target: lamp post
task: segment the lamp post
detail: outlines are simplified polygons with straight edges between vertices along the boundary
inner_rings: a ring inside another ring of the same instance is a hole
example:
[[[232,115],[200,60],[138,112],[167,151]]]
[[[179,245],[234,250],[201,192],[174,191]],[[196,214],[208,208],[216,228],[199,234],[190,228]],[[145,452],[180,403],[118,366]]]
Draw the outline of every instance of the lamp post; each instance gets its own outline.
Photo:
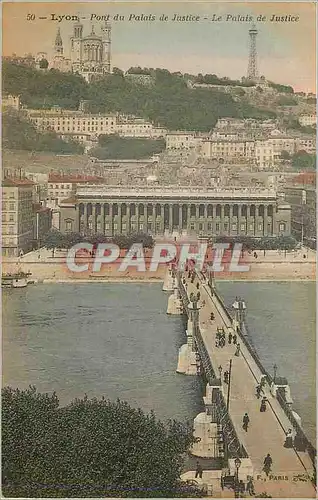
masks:
[[[241,467],[241,460],[237,457],[234,462],[236,470],[235,479],[235,496],[236,498],[239,494],[239,474],[238,476],[240,465]]]
[[[273,365],[274,375],[273,380],[275,384],[276,381],[277,367],[277,366],[276,364]]]

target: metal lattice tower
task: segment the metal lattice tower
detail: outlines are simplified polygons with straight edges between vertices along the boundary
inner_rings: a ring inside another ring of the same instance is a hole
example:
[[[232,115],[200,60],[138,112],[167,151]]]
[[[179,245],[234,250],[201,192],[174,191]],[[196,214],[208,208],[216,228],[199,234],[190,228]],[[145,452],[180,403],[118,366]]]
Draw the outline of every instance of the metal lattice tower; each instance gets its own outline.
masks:
[[[248,68],[247,73],[247,79],[252,81],[256,81],[258,79],[257,58],[257,52],[256,39],[258,34],[258,30],[257,30],[255,25],[253,25],[249,32],[250,41],[249,54]]]

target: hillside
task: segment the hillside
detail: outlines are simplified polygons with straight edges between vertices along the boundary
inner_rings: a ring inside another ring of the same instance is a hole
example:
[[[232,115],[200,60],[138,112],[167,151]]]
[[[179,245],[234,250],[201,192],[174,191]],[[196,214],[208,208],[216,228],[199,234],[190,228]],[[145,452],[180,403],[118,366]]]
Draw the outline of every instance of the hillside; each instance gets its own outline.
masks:
[[[32,123],[28,120],[23,111],[19,112],[13,109],[6,109],[2,115],[2,144],[4,149],[16,150],[39,151],[45,151],[63,154],[70,154],[83,153],[84,149],[81,145],[73,141],[69,141],[67,142],[59,138],[56,133],[52,131],[43,133],[37,131]]]
[[[3,91],[10,94],[19,95],[24,106],[31,108],[49,108],[54,105],[58,105],[67,109],[77,109],[81,99],[89,100],[89,110],[93,112],[118,112],[143,117],[170,130],[195,130],[204,132],[211,130],[219,117],[262,118],[271,118],[276,116],[275,111],[259,108],[248,103],[235,101],[232,96],[216,90],[204,89],[198,89],[194,90],[187,87],[186,80],[181,73],[172,73],[164,69],[150,69],[155,83],[149,87],[137,85],[125,78],[122,71],[114,68],[113,74],[89,84],[78,75],[61,73],[55,70],[51,70],[43,72],[4,61],[3,66]]]

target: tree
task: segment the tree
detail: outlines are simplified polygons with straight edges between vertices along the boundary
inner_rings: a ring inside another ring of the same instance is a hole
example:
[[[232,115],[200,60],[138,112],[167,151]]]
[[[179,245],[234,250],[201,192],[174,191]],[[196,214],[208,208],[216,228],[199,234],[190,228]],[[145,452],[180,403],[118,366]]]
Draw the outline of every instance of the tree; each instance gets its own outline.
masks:
[[[44,239],[44,247],[47,249],[51,249],[52,251],[52,257],[54,257],[55,251],[57,249],[65,248],[66,242],[65,235],[64,235],[59,231],[55,229],[51,229],[46,235]]]
[[[191,426],[173,420],[164,423],[157,419],[153,413],[147,415],[140,409],[134,409],[125,402],[119,400],[112,402],[103,398],[99,399],[77,399],[64,407],[59,407],[56,395],[39,394],[33,386],[24,391],[5,387],[2,391],[2,441],[3,491],[5,496],[36,497],[162,497],[198,496],[195,488],[182,489],[182,484],[179,479],[183,463],[183,455],[194,441]]]
[[[288,151],[284,150],[281,153],[280,158],[285,160],[289,160],[290,158],[290,153]]]
[[[304,170],[315,170],[316,166],[316,156],[310,154],[305,151],[302,150],[297,152],[291,157],[292,166],[297,169]]]

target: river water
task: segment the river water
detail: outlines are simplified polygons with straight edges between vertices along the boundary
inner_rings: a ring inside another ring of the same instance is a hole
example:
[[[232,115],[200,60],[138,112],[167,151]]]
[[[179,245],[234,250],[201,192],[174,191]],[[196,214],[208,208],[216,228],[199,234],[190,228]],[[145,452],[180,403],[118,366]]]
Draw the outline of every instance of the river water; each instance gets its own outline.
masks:
[[[84,395],[126,400],[131,404],[146,411],[154,410],[158,417],[191,420],[202,408],[201,386],[197,377],[188,377],[176,374],[178,350],[185,338],[181,317],[166,316],[167,295],[161,291],[161,284],[38,284],[25,289],[3,290],[3,385],[24,388],[33,383],[41,392],[51,392],[55,390],[62,404]],[[271,372],[274,362],[278,367],[278,375],[286,376],[290,384],[295,408],[302,417],[304,428],[312,440],[315,434],[315,283],[223,283],[218,284],[226,304],[230,305],[237,294],[245,298],[248,307],[247,320],[255,345],[266,368]]]

